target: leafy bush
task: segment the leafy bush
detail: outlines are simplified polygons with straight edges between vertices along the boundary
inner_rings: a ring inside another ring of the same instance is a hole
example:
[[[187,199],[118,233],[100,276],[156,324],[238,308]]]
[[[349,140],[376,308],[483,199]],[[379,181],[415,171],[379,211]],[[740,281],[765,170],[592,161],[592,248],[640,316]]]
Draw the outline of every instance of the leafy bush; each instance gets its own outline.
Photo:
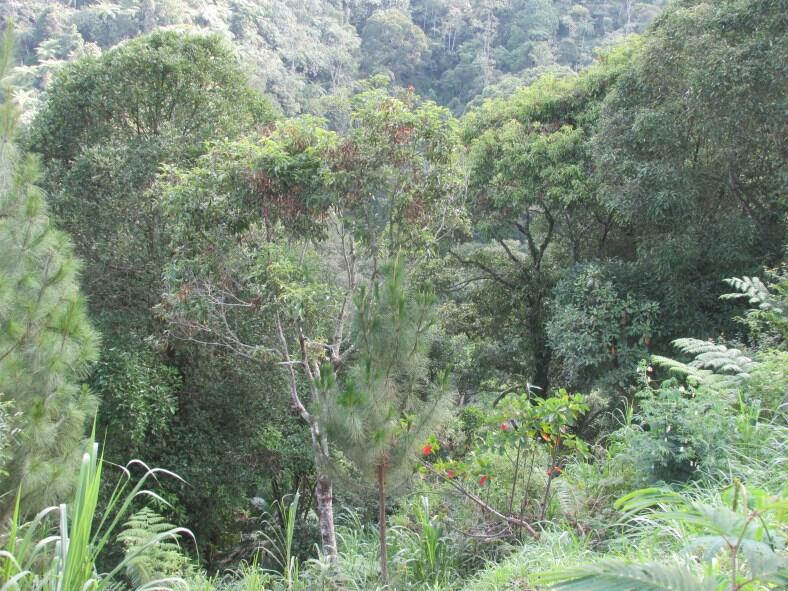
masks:
[[[657,390],[646,387],[636,395],[639,404],[634,423],[619,430],[612,437],[626,440],[626,447],[622,451],[637,469],[643,482],[671,482],[684,481],[724,468],[728,462],[724,451],[736,444],[737,432],[737,413],[728,400],[721,399],[718,391],[708,387],[695,388],[684,386],[674,380],[668,380]]]
[[[575,268],[556,287],[554,315],[548,324],[549,343],[560,364],[560,374],[563,382],[585,391],[598,388],[608,391],[621,391],[631,384],[632,378],[631,368],[648,355],[658,329],[657,319],[659,308],[658,304],[633,292],[627,281],[617,277],[632,271],[619,264],[624,273],[614,265],[589,264]]]
[[[748,490],[737,480],[732,486],[725,490],[718,502],[708,502],[657,489],[637,490],[616,502],[630,519],[645,512],[648,519],[676,532],[684,544],[685,561],[677,557],[671,564],[655,563],[641,564],[610,560],[588,566],[556,571],[540,578],[558,591],[666,591],[678,589],[686,591],[713,591],[784,588],[788,581],[788,555],[785,549],[785,540],[788,533],[788,498],[785,494],[771,495],[763,490]]]

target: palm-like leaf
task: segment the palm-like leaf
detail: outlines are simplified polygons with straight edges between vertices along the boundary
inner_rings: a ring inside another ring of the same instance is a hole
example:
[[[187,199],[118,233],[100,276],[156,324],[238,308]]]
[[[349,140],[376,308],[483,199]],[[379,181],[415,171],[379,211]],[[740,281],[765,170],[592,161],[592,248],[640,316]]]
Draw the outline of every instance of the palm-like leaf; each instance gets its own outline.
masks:
[[[720,299],[726,300],[739,299],[747,299],[749,303],[758,307],[758,309],[766,311],[769,310],[781,311],[778,306],[778,303],[769,291],[765,284],[757,277],[749,277],[745,276],[741,278],[733,278],[725,279],[725,282],[737,290],[737,292],[721,295]]]
[[[749,491],[737,481],[722,497],[729,497],[730,505],[712,505],[687,499],[676,493],[655,488],[645,489],[633,492],[618,500],[615,506],[624,513],[622,521],[628,521],[642,511],[649,511],[649,519],[655,522],[671,522],[685,526],[689,537],[685,551],[699,556],[713,569],[715,560],[721,552],[743,557],[745,563],[738,571],[700,578],[689,568],[692,562],[685,564],[635,564],[619,561],[607,561],[575,569],[552,572],[542,576],[539,580],[553,589],[564,591],[690,591],[719,589],[718,585],[740,580],[746,570],[750,580],[763,584],[783,585],[788,579],[788,560],[784,552],[784,541],[779,535],[780,525],[784,523],[786,500],[784,496],[774,497],[761,490]]]
[[[548,585],[553,589],[563,591],[713,591],[716,586],[713,582],[699,578],[684,565],[666,565],[654,563],[646,564],[633,564],[620,561],[605,561],[590,566],[553,573],[540,577],[540,582]]]
[[[685,363],[669,358],[661,356],[653,356],[652,361],[672,373],[685,376],[690,382],[709,384],[713,383],[721,388],[734,387],[749,379],[750,373],[757,365],[755,361],[736,348],[729,348],[724,345],[692,338],[681,338],[673,341],[673,345],[683,353],[695,356],[691,362]]]

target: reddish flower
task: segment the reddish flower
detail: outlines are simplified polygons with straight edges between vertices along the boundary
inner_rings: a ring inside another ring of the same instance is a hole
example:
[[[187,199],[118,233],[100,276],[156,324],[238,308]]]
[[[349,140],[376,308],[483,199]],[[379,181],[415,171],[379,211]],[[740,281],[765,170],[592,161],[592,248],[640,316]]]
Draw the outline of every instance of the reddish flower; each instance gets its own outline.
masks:
[[[502,431],[506,431],[508,428],[508,424],[505,422],[503,422],[500,427]]]
[[[422,449],[423,456],[427,457],[433,453],[433,449],[431,445],[429,444],[425,444]]]
[[[456,474],[453,470],[447,470],[446,474],[449,479],[455,478]]]
[[[541,432],[541,436],[544,441],[549,442],[551,438],[550,439],[550,435],[544,432]]]
[[[479,480],[479,482],[480,486],[484,486],[488,481],[489,479],[487,475],[482,475],[482,476]]]

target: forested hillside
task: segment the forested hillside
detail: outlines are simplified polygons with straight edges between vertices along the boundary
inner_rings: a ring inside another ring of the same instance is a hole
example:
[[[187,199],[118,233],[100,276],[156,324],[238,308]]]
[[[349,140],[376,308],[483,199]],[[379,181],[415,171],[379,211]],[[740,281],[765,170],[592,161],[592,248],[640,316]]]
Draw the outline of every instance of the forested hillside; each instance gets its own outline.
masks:
[[[788,324],[786,104],[788,97],[788,8],[783,0],[566,1],[562,0],[127,0],[9,0],[0,9],[6,29],[0,54],[0,589],[79,591],[107,589],[485,591],[768,591],[788,588]]]
[[[252,84],[287,114],[330,111],[330,96],[352,92],[354,80],[383,72],[399,85],[413,85],[422,96],[438,101],[459,114],[474,97],[504,95],[546,72],[565,76],[593,62],[595,49],[619,41],[628,34],[642,32],[664,4],[664,0],[632,1],[591,0],[579,2],[564,0],[277,0],[258,2],[252,0],[101,0],[8,0],[0,10],[0,19],[14,18],[20,42],[20,57],[26,67],[18,71],[17,85],[31,92],[25,99],[33,101],[63,62],[109,49],[125,40],[162,28],[192,29],[219,34],[234,44]]]

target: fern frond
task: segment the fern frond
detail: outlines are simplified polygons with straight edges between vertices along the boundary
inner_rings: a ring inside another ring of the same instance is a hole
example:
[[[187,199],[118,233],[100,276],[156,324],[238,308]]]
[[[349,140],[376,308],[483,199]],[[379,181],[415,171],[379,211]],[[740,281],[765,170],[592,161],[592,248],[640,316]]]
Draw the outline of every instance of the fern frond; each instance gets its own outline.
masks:
[[[728,349],[722,345],[720,350],[711,352],[703,353],[697,356],[690,364],[693,367],[704,369],[709,369],[717,373],[744,373],[752,369],[755,363],[751,358],[745,355],[739,349]]]
[[[716,352],[722,352],[726,350],[726,347],[709,341],[693,338],[679,338],[672,342],[673,346],[685,354],[695,356]]]
[[[723,280],[737,290],[737,292],[721,295],[720,299],[726,300],[741,299],[747,299],[750,304],[756,306],[761,310],[775,310],[775,303],[773,297],[764,283],[757,277],[749,277],[745,276],[741,278],[731,278]]]
[[[131,515],[125,524],[124,530],[117,538],[124,546],[128,559],[126,573],[136,586],[142,586],[157,580],[181,574],[186,565],[187,561],[174,537],[165,534],[174,531],[175,526],[169,523],[154,510],[146,507]]]
[[[587,494],[575,484],[570,482],[564,478],[555,480],[555,494],[562,512],[575,519],[583,507],[587,500]]]
[[[644,564],[632,564],[620,561],[605,561],[590,566],[551,573],[539,577],[541,583],[548,585],[552,589],[563,591],[712,591],[715,587],[713,582],[699,579],[687,568],[681,565],[665,565],[656,563]]]
[[[688,381],[694,384],[698,384],[707,381],[712,374],[710,370],[701,369],[664,356],[654,355],[651,359],[654,364],[667,370],[669,373],[685,377]]]
[[[652,362],[666,369],[671,373],[680,375],[697,384],[714,384],[722,388],[735,388],[750,378],[750,372],[758,365],[755,361],[736,348],[729,348],[724,345],[692,338],[682,338],[673,341],[673,345],[685,354],[695,356],[691,362],[685,363],[666,357],[656,355],[652,357]]]

